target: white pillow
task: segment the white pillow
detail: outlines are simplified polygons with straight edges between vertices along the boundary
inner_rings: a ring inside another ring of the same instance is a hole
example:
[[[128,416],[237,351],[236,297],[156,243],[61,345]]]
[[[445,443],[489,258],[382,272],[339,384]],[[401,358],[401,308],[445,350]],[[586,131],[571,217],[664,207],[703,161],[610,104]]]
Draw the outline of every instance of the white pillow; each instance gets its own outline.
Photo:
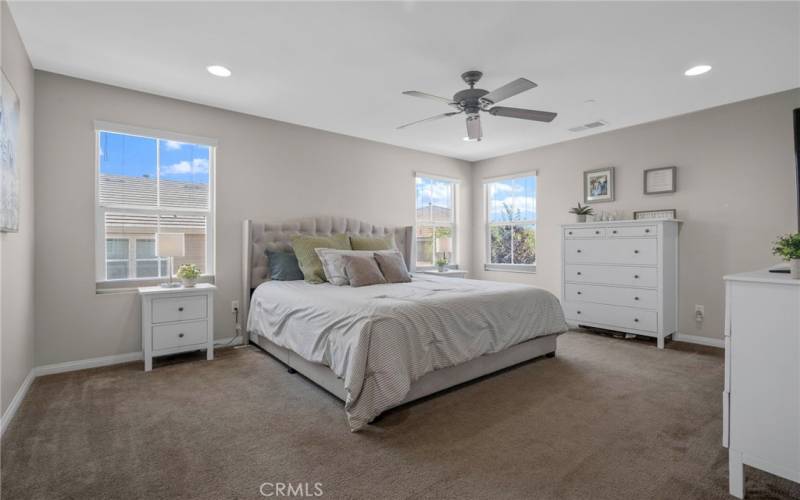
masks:
[[[328,282],[337,286],[346,286],[350,284],[345,269],[345,262],[343,258],[344,255],[371,256],[376,252],[372,250],[359,251],[351,250],[342,250],[326,248],[316,248],[315,251],[322,263],[323,271]]]

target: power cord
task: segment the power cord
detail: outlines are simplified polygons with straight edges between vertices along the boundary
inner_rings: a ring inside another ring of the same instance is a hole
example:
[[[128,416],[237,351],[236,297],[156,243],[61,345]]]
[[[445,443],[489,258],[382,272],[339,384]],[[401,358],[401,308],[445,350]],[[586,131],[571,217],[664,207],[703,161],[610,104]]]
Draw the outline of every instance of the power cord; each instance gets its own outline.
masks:
[[[239,308],[235,307],[233,310],[234,319],[234,323],[237,334],[233,337],[226,343],[215,343],[215,347],[227,347],[233,344],[239,337],[238,332],[240,331],[239,322]]]

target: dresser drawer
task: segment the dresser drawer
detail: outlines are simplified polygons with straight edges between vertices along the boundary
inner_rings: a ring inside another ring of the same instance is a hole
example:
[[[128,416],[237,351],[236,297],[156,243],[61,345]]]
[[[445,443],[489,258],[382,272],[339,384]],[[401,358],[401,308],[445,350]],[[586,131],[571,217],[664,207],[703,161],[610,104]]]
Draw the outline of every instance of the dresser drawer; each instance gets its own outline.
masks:
[[[656,311],[637,309],[633,308],[598,304],[567,301],[564,305],[566,319],[579,324],[594,324],[601,325],[610,329],[619,328],[638,330],[655,333],[658,331],[658,315]]]
[[[634,226],[630,227],[626,226],[612,227],[607,228],[607,236],[612,237],[653,237],[658,235],[658,226],[654,225],[649,225],[647,226]]]
[[[567,284],[565,288],[565,297],[566,301],[579,301],[624,306],[647,309],[657,309],[658,303],[658,295],[657,290],[642,289],[607,286],[575,284]]]
[[[207,307],[206,296],[202,295],[195,295],[195,296],[155,299],[152,302],[152,323],[160,323],[200,319],[206,318],[207,314]]]
[[[565,265],[565,282],[602,284],[628,286],[650,287],[655,288],[658,286],[658,276],[656,268],[641,267],[609,266],[571,265]]]
[[[603,239],[565,240],[565,263],[596,263],[640,265],[657,265],[658,254],[657,239],[627,238],[612,239]]]
[[[568,228],[564,229],[564,236],[566,239],[583,238],[601,238],[606,236],[606,228],[601,228]]]
[[[175,323],[166,325],[154,326],[152,329],[152,343],[154,351],[198,344],[203,344],[207,342],[208,338],[208,322],[204,320],[181,323]]]

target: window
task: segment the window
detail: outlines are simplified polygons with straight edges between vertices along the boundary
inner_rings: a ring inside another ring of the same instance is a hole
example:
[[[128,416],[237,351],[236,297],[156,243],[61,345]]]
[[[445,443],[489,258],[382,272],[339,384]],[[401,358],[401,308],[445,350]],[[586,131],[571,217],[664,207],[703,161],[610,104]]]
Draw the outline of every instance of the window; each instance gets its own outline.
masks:
[[[168,260],[156,255],[156,233],[161,232],[184,233],[186,256],[175,258],[174,269],[185,263],[197,264],[205,275],[213,274],[213,188],[214,146],[207,139],[201,143],[188,138],[169,137],[173,135],[97,124],[96,226],[97,282],[125,280],[159,281],[168,275]]]
[[[487,257],[486,270],[534,271],[536,262],[536,203],[537,181],[536,173],[485,181],[487,216]]]
[[[432,267],[438,259],[446,259],[450,265],[456,264],[455,247],[455,181],[418,175],[416,179],[416,219],[415,223],[416,249],[416,268]]]

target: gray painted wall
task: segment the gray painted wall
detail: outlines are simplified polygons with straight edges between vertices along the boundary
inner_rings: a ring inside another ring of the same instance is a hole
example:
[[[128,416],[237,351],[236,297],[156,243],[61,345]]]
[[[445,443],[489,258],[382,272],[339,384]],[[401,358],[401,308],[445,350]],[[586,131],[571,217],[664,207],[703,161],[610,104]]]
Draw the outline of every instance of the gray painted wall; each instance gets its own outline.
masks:
[[[230,300],[240,299],[241,267],[241,224],[246,217],[270,222],[311,215],[353,216],[375,224],[412,225],[414,218],[414,171],[422,171],[461,179],[458,210],[470,215],[471,169],[467,162],[147,94],[58,75],[36,71],[36,138],[37,142],[36,223],[36,302],[37,308],[36,361],[39,365],[140,351],[139,304],[136,294],[95,295],[94,273],[94,119],[218,139],[216,201],[216,282],[219,288],[215,308],[215,337],[224,338],[235,335]],[[464,263],[471,262],[471,224],[464,223],[460,228],[458,253]]]
[[[2,38],[1,68],[15,89],[20,101],[20,127],[18,139],[17,164],[20,177],[20,221],[18,233],[0,233],[0,347],[2,362],[1,374],[2,382],[0,388],[3,414],[34,365],[34,169],[33,127],[34,107],[34,72],[5,1],[1,3],[0,10]]]
[[[473,171],[473,275],[478,278],[534,284],[560,295],[560,224],[575,221],[568,209],[582,199],[582,171],[608,166],[616,166],[616,202],[593,204],[597,210],[626,212],[630,218],[634,210],[675,208],[684,222],[680,234],[679,332],[683,334],[721,339],[723,335],[724,293],[722,278],[725,274],[768,267],[780,260],[771,255],[771,243],[778,234],[796,231],[796,197],[791,109],[800,107],[800,88],[790,91],[727,105],[673,118],[477,162]],[[537,274],[518,274],[483,271],[486,238],[483,185],[483,178],[538,169]],[[671,165],[679,167],[677,193],[643,196],[643,169]],[[694,304],[705,305],[706,320],[700,325],[694,321]]]

